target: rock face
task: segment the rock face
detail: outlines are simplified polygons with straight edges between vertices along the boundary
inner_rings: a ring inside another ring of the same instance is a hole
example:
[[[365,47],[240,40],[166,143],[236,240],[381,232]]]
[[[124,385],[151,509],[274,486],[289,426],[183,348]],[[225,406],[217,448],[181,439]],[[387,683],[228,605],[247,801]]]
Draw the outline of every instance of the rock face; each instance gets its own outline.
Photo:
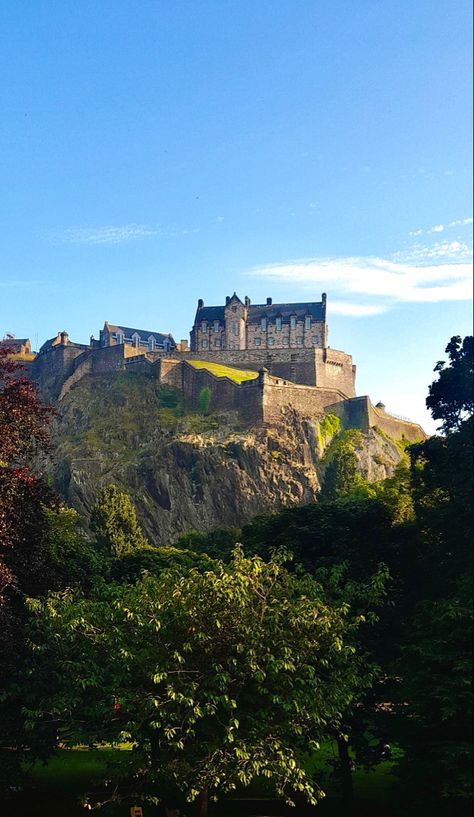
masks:
[[[54,459],[53,474],[60,494],[87,519],[101,489],[112,481],[124,488],[134,500],[144,532],[154,545],[170,544],[189,529],[208,531],[217,527],[239,527],[257,514],[275,512],[287,505],[307,503],[316,500],[324,467],[321,458],[332,436],[325,436],[318,424],[310,421],[291,409],[286,410],[277,426],[246,428],[238,425],[238,418],[229,414],[203,417],[188,411],[180,402],[180,394],[141,375],[121,371],[115,375],[85,377],[70,389],[58,406],[59,418],[54,437]],[[362,473],[372,479],[381,479],[391,473],[402,457],[398,447],[372,430],[363,437],[364,442],[356,451]]]

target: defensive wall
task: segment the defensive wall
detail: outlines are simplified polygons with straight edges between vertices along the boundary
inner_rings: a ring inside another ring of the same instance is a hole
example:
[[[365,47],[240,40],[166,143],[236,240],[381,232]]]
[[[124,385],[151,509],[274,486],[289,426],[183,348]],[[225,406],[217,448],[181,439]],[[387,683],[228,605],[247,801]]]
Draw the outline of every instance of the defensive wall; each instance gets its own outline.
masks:
[[[329,412],[340,417],[343,427],[352,427],[364,430],[377,427],[392,438],[413,441],[427,437],[419,424],[395,417],[372,405],[369,396],[355,397],[354,380],[355,368],[349,355],[332,349],[277,350],[273,351],[247,350],[212,353],[170,352],[137,353],[135,348],[122,344],[97,349],[72,343],[56,346],[40,354],[30,366],[31,376],[38,381],[43,395],[48,399],[62,398],[73,385],[86,375],[102,375],[123,369],[143,373],[181,391],[192,407],[199,406],[199,396],[205,386],[210,390],[209,410],[214,411],[237,411],[245,424],[278,424],[285,409],[292,407],[304,416],[316,419]],[[238,383],[227,377],[219,377],[207,370],[191,366],[191,360],[203,360],[258,372],[258,378]],[[299,375],[299,383],[291,378]],[[271,373],[265,363],[271,366]]]
[[[377,428],[394,439],[405,439],[412,443],[418,441],[426,439],[427,435],[419,424],[391,415],[384,410],[373,405],[368,396],[361,396],[336,402],[327,406],[327,413],[335,414],[340,418],[343,428],[359,428],[366,431],[372,428]]]

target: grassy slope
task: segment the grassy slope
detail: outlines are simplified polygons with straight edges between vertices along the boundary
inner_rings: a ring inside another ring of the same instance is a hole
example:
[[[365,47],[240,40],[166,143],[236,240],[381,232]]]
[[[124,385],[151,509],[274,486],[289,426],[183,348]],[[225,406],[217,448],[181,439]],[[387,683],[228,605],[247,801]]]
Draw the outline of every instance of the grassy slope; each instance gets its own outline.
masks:
[[[258,374],[257,372],[248,370],[242,370],[228,366],[209,362],[207,361],[191,360],[187,363],[198,369],[205,369],[218,377],[227,377],[237,383],[239,383],[257,378]]]

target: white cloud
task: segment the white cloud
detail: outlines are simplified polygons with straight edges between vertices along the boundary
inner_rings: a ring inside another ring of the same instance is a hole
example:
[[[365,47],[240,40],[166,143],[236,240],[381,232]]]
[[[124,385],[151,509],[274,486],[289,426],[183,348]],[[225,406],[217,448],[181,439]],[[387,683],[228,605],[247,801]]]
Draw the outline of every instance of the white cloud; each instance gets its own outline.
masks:
[[[340,301],[331,301],[330,304],[331,313],[344,315],[354,317],[369,317],[374,315],[381,314],[387,311],[387,307],[381,304],[377,305],[358,304]]]
[[[409,235],[413,237],[417,237],[425,233],[427,234],[440,233],[446,229],[445,225],[441,224],[438,224],[425,230],[420,228],[409,232]],[[472,216],[467,218],[452,221],[447,224],[447,228],[450,228],[460,226],[467,226],[473,224],[473,220]]]
[[[331,310],[343,314],[362,317],[379,314],[399,302],[433,302],[470,300],[472,291],[472,264],[466,262],[467,247],[457,242],[444,242],[429,248],[418,247],[406,254],[399,254],[391,260],[371,257],[310,258],[259,266],[245,273],[250,276],[272,279],[279,282],[312,287],[316,285],[329,289],[336,298],[335,302],[331,301]],[[354,296],[361,299],[363,303],[353,303]]]
[[[470,217],[462,219],[453,221],[448,224],[448,227],[465,226],[474,224],[473,223],[473,217]]]
[[[76,227],[66,229],[60,233],[57,233],[51,236],[54,243],[66,243],[91,245],[110,244],[118,244],[158,234],[161,231],[156,227],[132,223],[127,225],[115,226],[110,225],[101,227],[89,228]]]

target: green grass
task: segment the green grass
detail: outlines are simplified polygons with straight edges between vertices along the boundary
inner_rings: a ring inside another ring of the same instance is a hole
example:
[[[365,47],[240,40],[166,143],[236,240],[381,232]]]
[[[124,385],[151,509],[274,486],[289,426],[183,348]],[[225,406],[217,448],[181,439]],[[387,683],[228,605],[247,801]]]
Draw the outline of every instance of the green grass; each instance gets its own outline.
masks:
[[[255,379],[259,376],[257,372],[248,370],[242,370],[228,366],[205,361],[193,360],[189,360],[188,363],[196,369],[205,369],[218,377],[227,377],[237,383],[240,383]]]

